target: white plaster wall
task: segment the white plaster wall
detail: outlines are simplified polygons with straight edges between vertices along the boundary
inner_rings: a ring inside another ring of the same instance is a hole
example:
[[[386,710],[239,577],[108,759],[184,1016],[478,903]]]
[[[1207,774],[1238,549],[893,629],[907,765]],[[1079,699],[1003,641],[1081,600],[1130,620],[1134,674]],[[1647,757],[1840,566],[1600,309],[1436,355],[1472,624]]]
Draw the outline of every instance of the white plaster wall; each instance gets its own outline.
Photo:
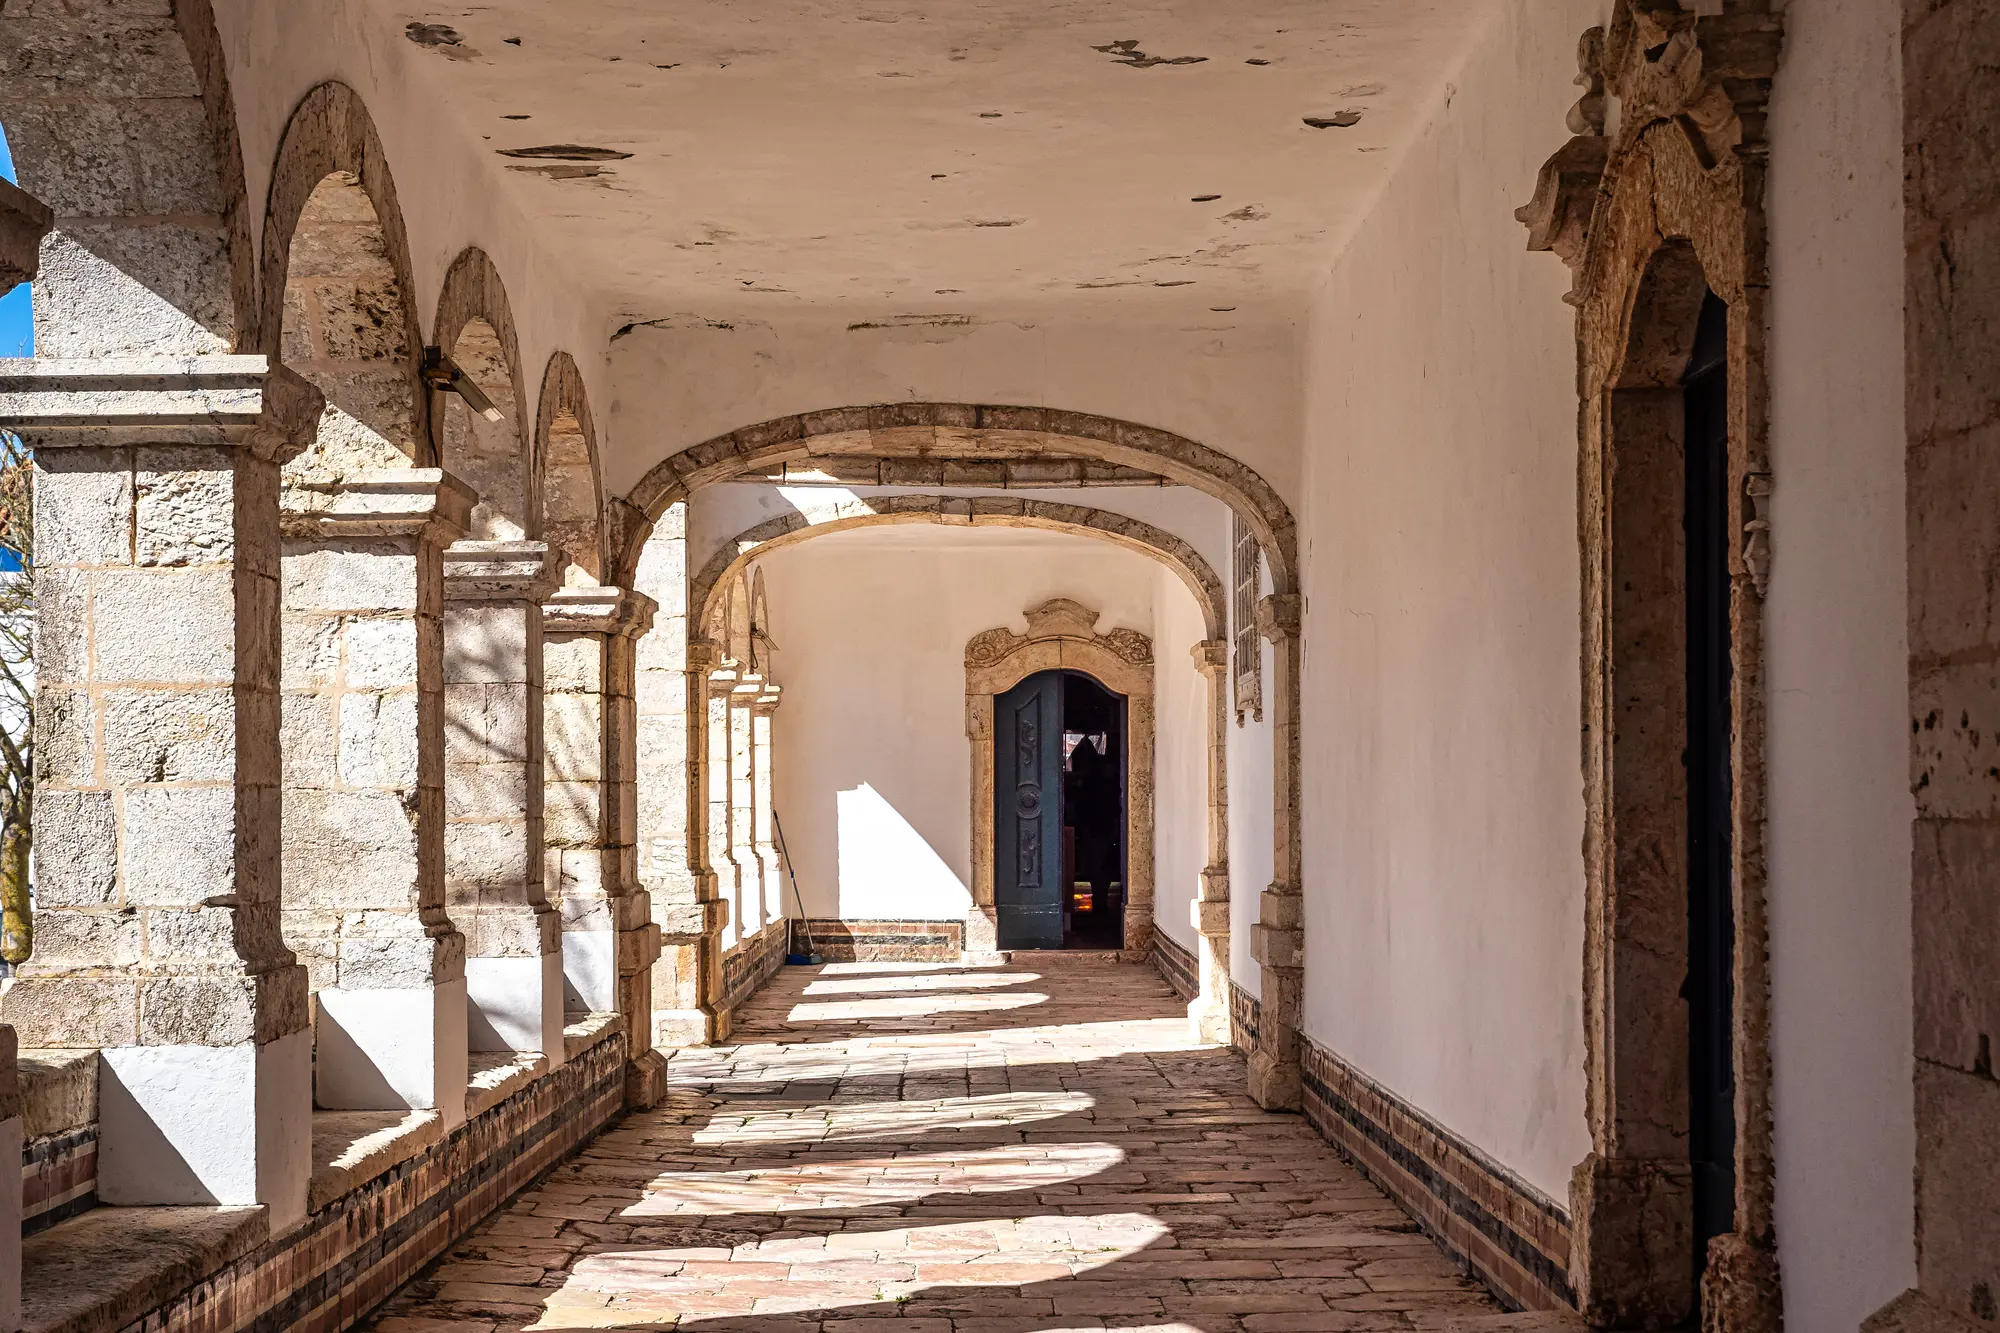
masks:
[[[1193,666],[1192,648],[1207,636],[1196,605],[1177,576],[1157,563],[1154,568],[1154,628],[1156,729],[1155,778],[1155,917],[1158,928],[1192,951],[1198,943],[1190,912],[1198,894],[1201,873],[1207,864],[1209,684]]]
[[[1564,140],[1578,34],[1603,17],[1599,0],[1508,0],[1316,299],[1306,362],[1303,783],[1307,979],[1304,1030],[1559,1201],[1587,1148],[1581,1011],[1582,903],[1573,311],[1561,301],[1570,275],[1552,255],[1529,254],[1512,210],[1530,194],[1540,162]]]
[[[1903,276],[1900,7],[1894,0],[1790,0],[1785,53],[1771,103],[1770,243],[1773,287],[1770,360],[1774,562],[1767,608],[1769,851],[1777,1221],[1788,1326],[1844,1332],[1915,1281],[1910,916],[1911,820],[1905,619]]]
[[[1024,611],[1054,597],[1067,596],[1101,611],[1099,630],[1123,627],[1154,635],[1160,567],[1149,558],[1093,540],[1054,533],[910,526],[835,533],[776,553],[762,562],[775,640],[774,673],[786,693],[776,718],[776,798],[808,915],[928,919],[962,917],[970,901],[970,743],[965,733],[963,647],[975,633],[1003,624],[1024,633]],[[1187,810],[1162,810],[1161,820],[1187,820]],[[1199,679],[1183,646],[1186,675]]]

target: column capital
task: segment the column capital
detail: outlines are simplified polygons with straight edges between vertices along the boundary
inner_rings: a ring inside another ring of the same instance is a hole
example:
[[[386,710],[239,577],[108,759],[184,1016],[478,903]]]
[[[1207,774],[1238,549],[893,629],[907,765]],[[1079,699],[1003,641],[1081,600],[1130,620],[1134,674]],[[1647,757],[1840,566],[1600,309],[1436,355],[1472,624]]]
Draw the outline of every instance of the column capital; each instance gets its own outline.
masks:
[[[451,601],[530,601],[538,604],[550,597],[560,582],[563,554],[545,542],[514,540],[459,540],[447,547],[442,557],[446,600]]]
[[[322,393],[297,373],[260,355],[216,355],[212,356],[69,359],[0,358],[0,417],[36,451],[66,448],[179,445],[242,448],[263,461],[285,462],[314,440],[324,401]]]
[[[688,670],[705,675],[723,660],[720,646],[711,640],[694,638],[690,638],[687,645],[686,660]]]
[[[427,535],[444,542],[456,541],[467,528],[477,496],[469,486],[443,469],[371,469],[335,481],[287,480],[282,491],[281,523],[285,536],[330,538]]]
[[[1223,639],[1210,639],[1197,642],[1191,646],[1190,653],[1198,671],[1206,675],[1213,675],[1226,670],[1229,664],[1229,642]]]
[[[38,271],[40,241],[53,228],[53,212],[39,200],[10,182],[0,180],[0,294],[20,283],[32,280]]]
[[[546,599],[543,607],[545,631],[559,633],[588,633],[637,638],[651,630],[658,605],[654,599],[635,590],[593,585],[558,588]]]
[[[1303,597],[1296,593],[1268,595],[1260,599],[1257,609],[1256,622],[1258,632],[1264,638],[1276,642],[1282,639],[1296,637],[1301,626]]]

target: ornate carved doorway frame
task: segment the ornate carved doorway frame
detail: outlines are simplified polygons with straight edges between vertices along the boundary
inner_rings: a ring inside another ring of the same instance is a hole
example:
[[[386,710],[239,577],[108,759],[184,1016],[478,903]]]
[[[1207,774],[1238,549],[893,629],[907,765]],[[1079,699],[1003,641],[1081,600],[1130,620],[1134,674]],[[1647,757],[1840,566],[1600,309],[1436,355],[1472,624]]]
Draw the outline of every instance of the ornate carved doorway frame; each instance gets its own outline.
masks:
[[[967,955],[997,952],[994,848],[995,700],[1028,677],[1047,670],[1079,671],[1127,700],[1127,876],[1121,961],[1142,962],[1150,958],[1154,928],[1154,766],[1155,732],[1154,663],[1151,639],[1135,630],[1117,629],[1101,635],[1094,630],[1099,614],[1069,599],[1054,599],[1026,612],[1029,629],[1025,636],[1000,626],[975,635],[966,645],[966,726],[971,745],[972,783],[972,901],[965,932]]]
[[[1534,199],[1516,215],[1530,229],[1530,249],[1555,251],[1573,270],[1578,354],[1586,908],[1583,986],[1590,1155],[1575,1169],[1570,1198],[1573,1244],[1569,1276],[1585,1321],[1598,1328],[1664,1328],[1689,1318],[1699,1271],[1703,1327],[1715,1333],[1762,1333],[1780,1328],[1770,1102],[1769,1000],[1764,839],[1763,603],[1770,559],[1767,500],[1771,491],[1764,358],[1769,282],[1764,242],[1765,110],[1781,44],[1781,19],[1766,0],[1721,0],[1704,16],[1658,0],[1618,0],[1609,27],[1588,30],[1579,47],[1581,99],[1568,118],[1573,138],[1543,166]],[[1696,1256],[1689,1152],[1688,1035],[1680,989],[1688,963],[1684,654],[1681,499],[1684,435],[1680,386],[1707,293],[1727,303],[1727,463],[1730,601],[1730,827],[1734,938],[1730,1043],[1735,1074],[1735,1227]]]

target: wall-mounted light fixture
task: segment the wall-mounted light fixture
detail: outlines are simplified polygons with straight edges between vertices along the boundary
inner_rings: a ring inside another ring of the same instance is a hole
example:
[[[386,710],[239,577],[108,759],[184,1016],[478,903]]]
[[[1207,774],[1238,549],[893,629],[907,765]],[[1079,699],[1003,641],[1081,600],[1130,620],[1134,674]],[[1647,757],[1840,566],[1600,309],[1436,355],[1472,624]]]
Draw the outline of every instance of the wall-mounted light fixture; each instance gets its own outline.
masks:
[[[482,391],[475,380],[436,346],[424,348],[422,376],[424,382],[429,388],[456,393],[465,401],[469,408],[490,422],[504,421],[504,414]]]

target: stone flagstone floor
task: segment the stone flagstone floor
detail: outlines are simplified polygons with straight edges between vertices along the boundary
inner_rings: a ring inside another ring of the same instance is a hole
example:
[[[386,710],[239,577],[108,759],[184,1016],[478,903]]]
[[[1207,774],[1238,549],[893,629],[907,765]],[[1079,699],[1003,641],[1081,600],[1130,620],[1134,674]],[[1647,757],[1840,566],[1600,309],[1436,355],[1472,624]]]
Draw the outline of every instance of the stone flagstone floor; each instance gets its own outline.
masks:
[[[1067,961],[987,968],[895,963],[787,967],[749,1005],[731,1045],[675,1054],[669,1101],[630,1118],[502,1210],[376,1314],[376,1333],[498,1333],[571,1329],[696,1329],[721,1333],[1020,1333],[1107,1329],[1170,1333],[1292,1333],[1514,1327],[1484,1290],[1462,1276],[1381,1193],[1335,1156],[1298,1116],[1264,1113],[1246,1096],[1240,1056],[1189,1042],[1183,1007],[1149,967]]]

